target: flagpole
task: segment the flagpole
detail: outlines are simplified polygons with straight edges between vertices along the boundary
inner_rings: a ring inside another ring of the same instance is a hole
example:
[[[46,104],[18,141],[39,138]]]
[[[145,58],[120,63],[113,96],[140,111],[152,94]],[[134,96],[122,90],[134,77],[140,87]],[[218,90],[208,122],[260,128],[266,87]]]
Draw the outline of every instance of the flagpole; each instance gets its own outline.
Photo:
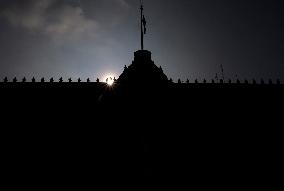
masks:
[[[140,6],[141,14],[141,22],[140,20],[141,24],[141,50],[144,50],[144,40],[143,25],[143,2],[144,1],[140,0],[141,8]]]

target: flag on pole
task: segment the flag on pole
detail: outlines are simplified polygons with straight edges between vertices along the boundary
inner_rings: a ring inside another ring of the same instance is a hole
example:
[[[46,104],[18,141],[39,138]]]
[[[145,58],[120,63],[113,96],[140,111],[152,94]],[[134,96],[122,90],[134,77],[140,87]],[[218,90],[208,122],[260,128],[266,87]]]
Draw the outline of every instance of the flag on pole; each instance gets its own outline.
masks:
[[[143,14],[142,24],[143,23],[144,30],[144,34],[146,34],[146,29],[147,31],[146,27],[147,23],[145,18]]]

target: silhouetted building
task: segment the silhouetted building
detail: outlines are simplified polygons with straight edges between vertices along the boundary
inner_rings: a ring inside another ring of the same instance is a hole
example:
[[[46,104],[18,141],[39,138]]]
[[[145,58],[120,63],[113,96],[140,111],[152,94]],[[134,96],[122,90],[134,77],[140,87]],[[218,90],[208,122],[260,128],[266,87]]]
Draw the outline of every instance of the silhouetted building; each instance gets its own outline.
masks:
[[[154,172],[145,174],[152,177],[155,181],[159,179],[172,181],[175,177],[179,180],[186,179],[187,186],[199,179],[198,186],[204,183],[210,186],[219,181],[222,187],[226,181],[236,180],[230,185],[234,186],[244,180],[246,184],[254,178],[259,182],[265,181],[273,175],[273,184],[278,177],[277,173],[283,162],[280,151],[282,150],[282,130],[279,125],[282,121],[283,98],[284,90],[281,85],[263,85],[245,85],[238,79],[236,84],[225,84],[224,73],[220,81],[217,74],[211,85],[204,79],[202,85],[197,79],[190,85],[188,79],[184,85],[180,78],[177,85],[164,74],[162,67],[157,67],[151,57],[151,52],[143,49],[143,37],[142,39],[142,49],[134,53],[134,60],[129,67],[125,66],[122,74],[113,86],[107,86],[98,79],[93,84],[88,77],[87,83],[63,83],[63,78],[59,78],[59,83],[10,83],[0,84],[1,107],[4,114],[0,116],[3,125],[6,115],[11,115],[12,120],[8,119],[8,125],[1,128],[3,147],[1,147],[1,159],[5,159],[1,168],[2,173],[7,177],[15,174],[20,179],[27,177],[28,181],[36,182],[35,177],[47,180],[48,184],[54,179],[61,181],[63,177],[77,181],[78,177],[83,177],[84,181],[89,180],[93,183],[93,177],[102,177],[108,180],[110,175],[117,179],[129,180],[130,176],[143,181],[145,170]],[[146,31],[146,20],[141,12],[142,34]],[[11,178],[11,182],[16,182],[21,185],[15,178]],[[10,129],[11,135],[3,132]],[[9,82],[7,76],[3,82]],[[34,77],[31,82],[37,82]],[[55,82],[52,77],[49,82]],[[276,84],[281,84],[279,79]],[[6,108],[4,103],[8,103]],[[72,82],[71,78],[67,81]]]

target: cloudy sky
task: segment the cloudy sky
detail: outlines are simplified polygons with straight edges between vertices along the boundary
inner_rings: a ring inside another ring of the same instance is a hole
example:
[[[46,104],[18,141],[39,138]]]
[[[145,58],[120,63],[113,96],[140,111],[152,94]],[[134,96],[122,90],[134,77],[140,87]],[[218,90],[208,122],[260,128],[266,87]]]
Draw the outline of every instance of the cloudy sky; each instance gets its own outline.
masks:
[[[106,75],[110,74],[118,76],[122,71],[124,65],[129,65],[133,59],[133,52],[139,49],[139,0],[0,0],[0,78],[9,77],[39,77],[89,78],[102,78]],[[282,0],[144,0],[146,18],[148,22],[148,33],[145,38],[145,48],[152,51],[154,60],[157,65],[163,67],[165,72],[170,78],[177,79],[214,78],[216,73],[220,73],[220,64],[224,67],[225,77],[233,79],[237,77],[250,79],[255,78],[268,78],[284,80],[284,4]]]

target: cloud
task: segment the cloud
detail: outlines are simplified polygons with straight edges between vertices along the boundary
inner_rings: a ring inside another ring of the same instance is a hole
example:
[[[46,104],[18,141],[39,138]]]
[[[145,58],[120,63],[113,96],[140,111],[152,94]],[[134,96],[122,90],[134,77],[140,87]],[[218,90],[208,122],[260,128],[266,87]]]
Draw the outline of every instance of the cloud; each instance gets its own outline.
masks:
[[[128,37],[121,29],[128,29],[125,20],[129,12],[129,1],[119,0],[82,0],[80,5],[77,0],[0,0],[0,35],[1,39],[0,50],[0,75],[15,76],[55,76],[61,75],[66,77],[74,76],[83,77],[98,76],[102,73],[114,71],[118,71],[125,63],[122,61],[124,46],[129,43],[121,38],[121,34]]]
[[[99,19],[93,17],[89,17],[85,14],[79,1],[71,0],[14,0],[5,0],[0,3],[0,15],[6,19],[12,26],[18,28],[22,28],[32,33],[41,33],[53,38],[58,39],[66,38],[71,39],[77,38],[83,36],[95,37],[99,31],[105,23],[100,23]],[[124,0],[108,0],[108,4],[109,3],[121,9],[128,9],[128,3]],[[118,15],[113,15],[113,19],[117,20]],[[86,1],[81,1],[83,5],[84,2],[89,3]],[[93,10],[96,10],[95,3]],[[100,0],[101,3],[106,0]],[[97,4],[99,1],[97,0]]]

